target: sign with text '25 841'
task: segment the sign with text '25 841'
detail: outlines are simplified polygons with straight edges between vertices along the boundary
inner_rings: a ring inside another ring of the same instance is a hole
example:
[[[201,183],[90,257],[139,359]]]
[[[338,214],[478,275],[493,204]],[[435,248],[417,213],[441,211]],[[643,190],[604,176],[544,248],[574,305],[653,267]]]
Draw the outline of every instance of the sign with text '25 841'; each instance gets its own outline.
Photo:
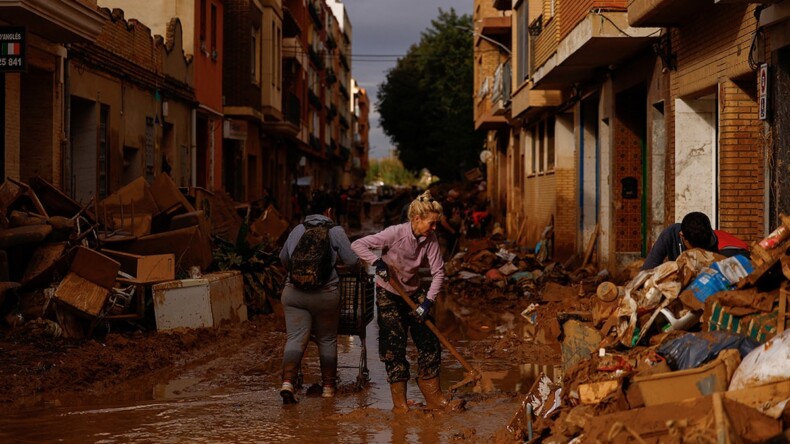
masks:
[[[26,60],[25,56],[26,38],[26,31],[24,27],[0,27],[0,72],[13,72],[26,71]]]

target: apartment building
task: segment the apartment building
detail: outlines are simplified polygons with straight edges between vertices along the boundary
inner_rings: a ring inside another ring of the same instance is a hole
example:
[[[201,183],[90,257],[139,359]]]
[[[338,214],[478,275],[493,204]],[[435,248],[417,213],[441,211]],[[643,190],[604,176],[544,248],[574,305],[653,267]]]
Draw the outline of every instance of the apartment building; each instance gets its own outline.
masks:
[[[67,113],[69,64],[68,45],[80,42],[94,42],[108,17],[97,9],[95,0],[1,0],[0,5],[0,25],[5,43],[14,45],[20,52],[12,57],[3,57],[5,64],[0,67],[0,150],[0,181],[10,178],[26,181],[37,175],[60,187],[68,187],[72,173],[69,164],[63,160],[69,156],[69,129]]]
[[[222,165],[226,159],[231,161],[239,155],[232,152],[223,154],[222,124],[223,120],[222,85],[224,50],[223,52],[223,21],[224,6],[222,0],[151,0],[143,2],[135,0],[98,0],[98,6],[121,9],[126,18],[135,20],[150,28],[152,33],[167,37],[173,20],[177,19],[183,31],[183,54],[190,58],[193,66],[191,74],[195,77],[188,82],[194,87],[196,102],[192,119],[190,140],[184,145],[178,144],[164,152],[165,158],[161,160],[170,165],[172,178],[181,186],[199,186],[212,190],[226,187],[235,197],[240,198],[240,184],[236,183],[235,175],[222,174],[229,169]],[[147,165],[146,177],[150,177],[152,165]],[[167,131],[179,131],[169,127]]]
[[[75,43],[70,46],[67,82],[67,114],[69,142],[63,161],[66,180],[63,190],[80,202],[87,203],[94,197],[102,199],[141,176],[150,181],[159,173],[166,172],[180,185],[187,186],[192,175],[192,158],[188,148],[193,138],[193,116],[195,101],[195,90],[193,86],[193,64],[184,56],[181,24],[178,19],[171,20],[164,37],[155,34],[145,25],[133,19],[126,19],[122,10],[100,9],[105,19],[102,31],[93,43]]]
[[[645,254],[661,230],[690,211],[704,211],[717,226],[750,241],[762,236],[770,219],[765,200],[770,188],[766,182],[765,127],[759,119],[756,58],[767,58],[755,15],[759,8],[740,1],[690,5],[673,1],[524,0],[515,2],[479,1],[475,3],[478,68],[476,126],[489,129],[486,147],[490,181],[489,192],[499,218],[513,236],[528,244],[536,244],[547,225],[555,229],[554,253],[559,259],[583,252],[594,240],[595,258],[601,266],[615,269]],[[510,14],[509,59],[503,50],[492,54],[498,28],[493,24]],[[495,88],[498,69],[503,71],[508,60],[512,81],[509,101]]]

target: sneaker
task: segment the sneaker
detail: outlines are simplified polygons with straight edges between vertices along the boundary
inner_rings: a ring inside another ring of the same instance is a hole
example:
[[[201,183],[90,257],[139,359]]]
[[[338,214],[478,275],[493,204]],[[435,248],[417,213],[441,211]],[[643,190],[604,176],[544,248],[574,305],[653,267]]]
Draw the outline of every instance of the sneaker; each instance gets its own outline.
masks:
[[[336,392],[336,388],[333,386],[325,385],[324,387],[323,385],[322,397],[325,398],[331,398],[335,397]]]
[[[283,400],[283,404],[292,404],[297,402],[297,400],[294,392],[294,388],[291,382],[286,382],[283,382],[280,392],[280,394]]]

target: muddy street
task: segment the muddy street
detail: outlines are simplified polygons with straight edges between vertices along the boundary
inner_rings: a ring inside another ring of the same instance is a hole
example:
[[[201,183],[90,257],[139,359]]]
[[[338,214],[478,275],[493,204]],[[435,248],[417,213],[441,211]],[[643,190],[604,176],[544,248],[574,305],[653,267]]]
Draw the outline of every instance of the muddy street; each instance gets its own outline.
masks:
[[[303,367],[305,383],[298,404],[283,406],[278,390],[284,332],[276,331],[263,338],[240,337],[199,358],[143,378],[132,378],[112,390],[109,397],[106,392],[45,394],[37,399],[37,406],[7,410],[0,420],[0,442],[86,442],[109,443],[138,442],[341,442],[349,443],[446,442],[508,442],[511,436],[505,429],[521,402],[521,394],[529,388],[535,372],[542,370],[530,365],[515,365],[508,359],[469,359],[473,365],[482,369],[483,377],[479,383],[460,389],[455,396],[466,401],[466,412],[432,412],[421,408],[422,396],[413,381],[408,388],[408,400],[416,402],[409,414],[395,416],[390,410],[392,406],[384,369],[377,356],[377,327],[375,321],[367,326],[367,361],[371,383],[359,391],[355,383],[360,373],[362,348],[359,336],[339,336],[340,393],[333,399],[320,398],[317,348],[311,343]],[[495,334],[468,338],[464,328],[454,328],[451,334],[461,353],[469,356],[470,346],[488,348],[498,339]],[[443,357],[442,385],[446,388],[464,378],[463,369],[446,350]]]

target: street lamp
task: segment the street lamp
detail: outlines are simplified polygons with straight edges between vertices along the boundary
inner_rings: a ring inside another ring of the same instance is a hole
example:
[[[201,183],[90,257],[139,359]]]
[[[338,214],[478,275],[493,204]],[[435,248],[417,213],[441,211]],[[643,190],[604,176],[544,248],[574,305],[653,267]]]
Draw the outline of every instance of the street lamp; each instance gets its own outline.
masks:
[[[469,32],[476,36],[493,44],[497,46],[509,55],[511,54],[511,50],[507,47],[501,43],[482,34],[469,27],[461,25],[455,25],[456,28],[464,30]]]

